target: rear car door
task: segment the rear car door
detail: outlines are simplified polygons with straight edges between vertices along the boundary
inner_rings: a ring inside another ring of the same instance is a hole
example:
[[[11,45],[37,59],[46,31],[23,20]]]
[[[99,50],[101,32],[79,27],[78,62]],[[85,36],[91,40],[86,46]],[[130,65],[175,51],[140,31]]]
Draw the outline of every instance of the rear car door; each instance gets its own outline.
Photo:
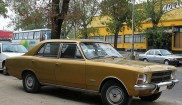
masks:
[[[37,77],[40,81],[41,82],[54,84],[56,83],[55,76],[55,71],[56,63],[58,59],[58,54],[60,46],[60,43],[47,43],[43,45],[37,53],[33,59],[32,57],[32,64],[31,62],[32,66],[33,70],[34,70]]]

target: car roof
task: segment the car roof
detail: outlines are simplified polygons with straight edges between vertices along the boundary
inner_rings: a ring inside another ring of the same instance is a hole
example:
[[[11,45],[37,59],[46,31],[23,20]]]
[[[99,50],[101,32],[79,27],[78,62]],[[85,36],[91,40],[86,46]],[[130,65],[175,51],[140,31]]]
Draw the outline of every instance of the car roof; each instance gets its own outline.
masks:
[[[77,43],[82,42],[105,42],[103,41],[96,40],[90,39],[50,39],[52,40],[48,40],[42,41],[42,43],[51,42],[73,42]]]

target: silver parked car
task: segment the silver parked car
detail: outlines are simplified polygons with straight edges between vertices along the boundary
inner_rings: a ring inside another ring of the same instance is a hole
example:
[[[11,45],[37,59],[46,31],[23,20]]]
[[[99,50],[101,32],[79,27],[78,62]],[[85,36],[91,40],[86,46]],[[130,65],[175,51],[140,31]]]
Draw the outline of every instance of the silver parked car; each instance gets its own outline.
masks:
[[[173,55],[172,53],[167,50],[163,49],[152,49],[148,50],[145,54],[139,54],[139,60],[141,60],[147,62],[154,62],[161,63],[169,65],[169,64],[172,65],[177,65],[177,66],[181,65],[182,61],[182,56]]]

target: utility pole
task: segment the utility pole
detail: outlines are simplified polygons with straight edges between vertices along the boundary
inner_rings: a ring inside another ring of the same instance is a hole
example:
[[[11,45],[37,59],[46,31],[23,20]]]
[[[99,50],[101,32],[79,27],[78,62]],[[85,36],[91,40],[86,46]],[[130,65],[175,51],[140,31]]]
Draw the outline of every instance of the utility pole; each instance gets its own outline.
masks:
[[[135,60],[133,59],[135,59],[134,52],[134,25],[135,17],[134,19],[135,13],[134,9],[135,11],[135,0],[131,0],[134,2],[132,2],[133,6],[132,4],[133,8],[132,6],[132,40],[131,53],[131,59]]]

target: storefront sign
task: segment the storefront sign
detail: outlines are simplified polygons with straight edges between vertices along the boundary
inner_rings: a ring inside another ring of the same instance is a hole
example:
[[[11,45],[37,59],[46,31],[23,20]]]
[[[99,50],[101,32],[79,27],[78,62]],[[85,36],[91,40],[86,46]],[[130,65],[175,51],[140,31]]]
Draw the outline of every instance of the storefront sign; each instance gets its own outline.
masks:
[[[170,3],[166,5],[164,5],[163,9],[163,13],[165,13],[178,8],[182,8],[182,1],[177,1],[179,2]]]

